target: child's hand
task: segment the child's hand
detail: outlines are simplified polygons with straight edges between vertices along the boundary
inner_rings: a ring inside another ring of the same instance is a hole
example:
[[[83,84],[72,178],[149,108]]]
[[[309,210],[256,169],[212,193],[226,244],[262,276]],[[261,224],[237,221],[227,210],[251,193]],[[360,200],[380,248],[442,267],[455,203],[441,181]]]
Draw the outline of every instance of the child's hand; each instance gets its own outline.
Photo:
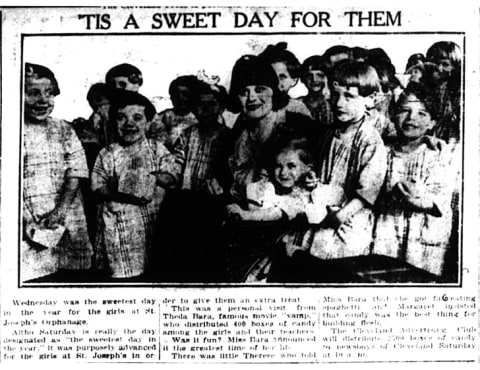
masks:
[[[164,188],[171,188],[175,186],[176,182],[175,177],[172,175],[168,173],[164,172],[152,172],[156,179],[156,183],[160,186]]]
[[[244,210],[237,204],[230,204],[226,206],[227,213],[227,217],[231,220],[235,221],[239,221],[243,220],[243,218]]]
[[[66,208],[64,207],[58,207],[44,217],[41,221],[41,225],[45,227],[46,228],[53,229],[60,225],[64,225],[66,216]]]
[[[207,179],[206,182],[207,189],[210,195],[221,195],[224,193],[223,188],[222,188],[217,180],[218,179],[213,178],[211,179]]]
[[[420,190],[418,185],[413,181],[398,182],[394,188],[399,198],[408,204],[416,209],[425,209],[433,207],[433,202],[425,198],[423,192]]]

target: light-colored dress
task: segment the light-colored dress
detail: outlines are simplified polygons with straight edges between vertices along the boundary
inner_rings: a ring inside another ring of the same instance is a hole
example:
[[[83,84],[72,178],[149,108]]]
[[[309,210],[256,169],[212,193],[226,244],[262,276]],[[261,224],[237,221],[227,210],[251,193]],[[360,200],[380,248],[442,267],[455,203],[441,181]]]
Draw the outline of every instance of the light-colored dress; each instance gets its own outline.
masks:
[[[301,234],[295,233],[290,233],[284,236],[283,241],[287,244],[289,249],[309,250],[312,255],[321,259],[330,259],[348,257],[368,254],[372,238],[373,218],[372,207],[376,200],[382,186],[386,171],[386,150],[379,134],[369,121],[364,121],[357,129],[344,133],[334,130],[327,132],[324,144],[321,149],[321,153],[319,177],[320,183],[344,189],[345,203],[354,198],[362,199],[366,206],[337,228],[310,228]]]
[[[72,127],[64,121],[48,117],[45,123],[24,125],[23,207],[24,211],[24,228],[38,225],[43,218],[55,209],[64,186],[66,177],[75,178],[89,178],[85,155],[81,144]],[[69,208],[65,220],[66,232],[56,247],[45,249],[32,248],[27,242],[22,243],[22,279],[27,280],[49,274],[61,269],[87,269],[91,267],[92,246],[89,240],[85,215],[80,191],[78,191]]]
[[[448,174],[447,158],[449,154],[423,144],[411,153],[400,152],[391,147],[388,151],[388,169],[384,189],[379,201],[373,252],[379,254],[401,259],[417,267],[437,275],[441,275],[443,268],[445,254],[449,245],[452,221],[451,199],[455,178],[453,173]],[[412,210],[392,195],[392,189],[399,181],[408,182],[414,182],[424,196],[432,199],[440,215],[435,216],[424,212],[416,212]]]
[[[145,139],[128,146],[123,146],[118,143],[114,143],[101,150],[95,164],[91,177],[91,184],[93,192],[107,185],[111,189],[151,199],[147,205],[136,205],[103,200],[99,207],[98,218],[98,229],[95,242],[96,246],[97,264],[100,269],[108,268],[113,278],[124,278],[138,276],[144,272],[148,262],[148,256],[153,240],[159,209],[164,196],[165,190],[155,184],[155,179],[151,172],[158,171],[170,173],[176,178],[179,170],[174,158],[165,146],[156,140]]]

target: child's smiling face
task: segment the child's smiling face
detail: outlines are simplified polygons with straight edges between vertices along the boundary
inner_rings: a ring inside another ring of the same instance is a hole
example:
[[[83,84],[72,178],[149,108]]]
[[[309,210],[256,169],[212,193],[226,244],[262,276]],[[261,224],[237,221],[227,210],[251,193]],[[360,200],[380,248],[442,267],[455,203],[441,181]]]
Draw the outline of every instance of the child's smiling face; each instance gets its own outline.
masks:
[[[417,140],[422,137],[434,126],[435,122],[426,108],[424,103],[418,99],[415,95],[407,95],[409,96],[402,97],[398,107],[395,119],[396,129],[399,136],[410,141]]]
[[[318,92],[316,93],[323,91],[327,83],[327,78],[324,72],[320,70],[309,67],[307,72],[305,73],[304,78],[304,82],[308,90],[309,91],[314,92]]]
[[[276,62],[271,64],[271,65],[275,72],[279,81],[279,90],[283,92],[288,92],[291,88],[295,86],[297,82],[297,79],[292,78],[289,71],[287,66],[286,63],[282,62]]]
[[[244,113],[249,119],[258,120],[263,118],[267,116],[273,109],[273,91],[270,87],[262,85],[250,85],[244,87],[239,93],[238,97]]]
[[[373,100],[372,97],[365,97],[360,95],[358,87],[354,86],[345,86],[339,85],[336,81],[333,82],[332,101],[332,107],[334,110],[336,120],[340,123],[346,124],[359,122],[365,115],[367,108],[373,104]]]
[[[54,89],[51,80],[47,78],[41,78],[27,77],[25,80],[25,96],[24,103],[25,101],[24,111],[25,117],[29,120],[35,122],[44,122],[52,112],[54,107]]]
[[[301,160],[299,150],[286,150],[281,152],[276,156],[274,168],[274,177],[276,182],[284,189],[289,189],[296,185],[300,179],[305,173],[309,171],[310,167]]]
[[[145,107],[140,105],[126,105],[125,107],[119,108],[116,112],[115,118],[117,125],[118,132],[122,140],[126,144],[132,144],[144,138],[146,130],[147,120],[145,113]]]

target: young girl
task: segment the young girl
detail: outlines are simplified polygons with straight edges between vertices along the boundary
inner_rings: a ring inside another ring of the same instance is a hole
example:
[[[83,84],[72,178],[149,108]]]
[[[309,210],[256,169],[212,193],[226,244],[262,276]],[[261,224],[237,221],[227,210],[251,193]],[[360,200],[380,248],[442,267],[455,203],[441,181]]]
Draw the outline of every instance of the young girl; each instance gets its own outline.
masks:
[[[327,73],[328,68],[327,64],[322,57],[314,55],[308,58],[303,62],[301,70],[301,79],[308,90],[308,95],[299,98],[307,107],[309,110],[313,119],[323,125],[327,126],[331,124],[332,120],[332,113],[330,105],[329,97]]]
[[[192,86],[196,83],[197,79],[194,75],[187,75],[178,77],[172,81],[169,87],[169,92],[173,108],[167,109],[157,114],[152,121],[148,129],[147,136],[154,139],[161,141],[167,148],[172,149],[173,145],[182,133],[188,128],[198,123],[192,111],[191,96]]]
[[[83,149],[72,127],[64,121],[50,117],[54,107],[54,99],[60,92],[57,81],[52,71],[41,65],[26,63],[25,68],[24,123],[23,207],[24,241],[22,245],[22,281],[54,273],[59,269],[76,270],[85,270],[90,268],[91,264],[92,247],[88,238],[86,221],[79,189],[79,179],[88,177],[88,169]]]
[[[438,66],[438,76],[436,94],[436,98],[438,106],[437,110],[439,112],[434,130],[434,135],[448,142],[458,142],[460,135],[460,103],[461,93],[460,89],[461,75],[461,55],[459,46],[456,43],[447,41],[440,41],[432,45],[428,50],[426,54],[427,60]]]
[[[293,53],[287,49],[287,43],[281,42],[274,45],[269,45],[259,56],[260,59],[271,65],[275,72],[279,81],[278,89],[286,94],[297,84],[301,74],[301,66],[299,61]],[[310,112],[303,102],[301,100],[290,98],[284,110],[284,111],[298,113],[311,117]]]
[[[379,87],[379,80],[374,68],[362,62],[346,62],[338,65],[334,72],[331,85],[332,99],[332,107],[334,111],[334,123],[325,138],[320,149],[319,178],[321,184],[338,187],[344,191],[345,199],[342,205],[329,208],[329,213],[320,228],[308,230],[300,240],[295,233],[286,235],[283,240],[290,255],[296,248],[306,250],[319,259],[331,259],[369,254],[373,221],[372,208],[380,191],[386,171],[386,152],[381,138],[378,132],[366,118],[367,108],[373,104],[373,98]]]
[[[147,123],[154,115],[155,109],[148,99],[138,93],[127,91],[119,91],[112,102],[110,117],[115,120],[120,142],[112,144],[101,150],[95,164],[91,178],[92,189],[101,201],[96,239],[97,255],[97,264],[100,269],[107,269],[113,278],[128,278],[141,275],[145,270],[151,245],[160,205],[164,195],[164,188],[174,184],[180,169],[175,163],[171,154],[160,142],[146,139],[145,134]]]
[[[398,134],[397,142],[388,148],[388,167],[384,187],[378,202],[376,228],[374,234],[374,253],[398,258],[435,275],[442,275],[446,251],[449,246],[452,217],[450,202],[452,194],[451,176],[446,173],[446,156],[444,152],[445,145],[429,146],[424,139],[426,134],[435,124],[435,109],[432,95],[423,85],[411,82],[398,102],[394,119]]]
[[[227,163],[227,154],[230,146],[229,129],[218,122],[227,102],[227,93],[224,87],[219,85],[212,85],[202,81],[197,81],[192,87],[192,102],[193,112],[199,123],[186,129],[177,140],[174,146],[174,151],[180,155],[183,166],[181,188],[195,191],[206,194],[211,194],[217,192],[211,187],[226,187],[230,179]]]

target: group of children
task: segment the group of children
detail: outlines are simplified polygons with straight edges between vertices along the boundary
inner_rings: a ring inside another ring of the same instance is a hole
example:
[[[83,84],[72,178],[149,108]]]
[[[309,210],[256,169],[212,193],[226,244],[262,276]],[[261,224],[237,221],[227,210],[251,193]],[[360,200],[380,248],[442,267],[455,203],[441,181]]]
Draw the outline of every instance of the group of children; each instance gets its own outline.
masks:
[[[47,67],[26,63],[25,68],[22,279],[27,280],[66,270],[77,270],[85,277],[103,273],[103,279],[174,281],[292,281],[288,264],[300,255],[323,261],[374,254],[391,257],[428,272],[439,279],[450,279],[458,258],[458,206],[460,175],[459,163],[461,58],[459,48],[454,42],[444,41],[433,44],[425,54],[413,54],[406,67],[411,81],[403,87],[387,54],[381,49],[335,46],[300,63],[284,42],[269,46],[259,55],[243,55],[233,66],[229,93],[214,77],[182,75],[171,82],[169,91],[173,107],[157,114],[151,102],[139,92],[143,81],[140,69],[127,63],[116,66],[106,73],[105,82],[92,85],[86,97],[93,111],[90,117],[69,123],[51,118],[55,96],[61,92],[54,75]],[[287,94],[300,80],[308,90],[307,96],[292,98]],[[232,128],[225,120],[225,111],[238,115]],[[269,277],[270,268],[276,271],[274,280]]]

